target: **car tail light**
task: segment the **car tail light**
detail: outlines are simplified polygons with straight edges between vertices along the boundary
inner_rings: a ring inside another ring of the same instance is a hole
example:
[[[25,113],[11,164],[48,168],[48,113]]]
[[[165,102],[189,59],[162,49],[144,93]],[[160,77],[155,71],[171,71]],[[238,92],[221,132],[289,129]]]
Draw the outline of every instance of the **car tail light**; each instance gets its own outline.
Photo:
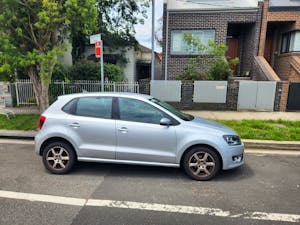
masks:
[[[46,117],[44,116],[40,116],[39,121],[39,129],[42,129],[44,123],[46,119]]]

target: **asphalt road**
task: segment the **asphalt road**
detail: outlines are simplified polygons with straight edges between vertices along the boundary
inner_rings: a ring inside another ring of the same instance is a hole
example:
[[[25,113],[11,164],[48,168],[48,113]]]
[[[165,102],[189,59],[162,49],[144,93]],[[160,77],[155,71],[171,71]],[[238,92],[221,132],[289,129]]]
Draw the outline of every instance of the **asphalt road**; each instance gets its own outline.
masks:
[[[45,171],[39,156],[34,154],[32,142],[16,144],[13,140],[6,143],[0,142],[0,225],[26,224],[31,225],[53,224],[66,225],[102,224],[106,225],[131,224],[176,224],[180,225],[187,224],[220,225],[234,224],[259,225],[300,224],[300,156],[246,154],[246,164],[238,169],[223,172],[214,180],[207,182],[199,182],[191,180],[179,169],[159,167],[151,167],[105,164],[87,163],[79,163],[71,174],[65,175],[52,175]]]

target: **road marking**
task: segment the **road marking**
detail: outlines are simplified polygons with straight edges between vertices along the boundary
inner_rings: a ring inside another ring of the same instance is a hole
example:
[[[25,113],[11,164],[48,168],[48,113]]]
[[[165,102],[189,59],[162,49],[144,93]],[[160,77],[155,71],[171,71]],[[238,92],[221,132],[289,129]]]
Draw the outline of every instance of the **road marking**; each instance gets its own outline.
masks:
[[[0,198],[5,198],[22,200],[33,201],[43,202],[60,204],[76,206],[83,206],[87,203],[85,199],[68,197],[57,196],[47,195],[38,194],[26,193],[16,192],[6,191],[0,190]]]
[[[300,223],[300,215],[292,214],[271,213],[261,212],[247,212],[236,214],[234,214],[229,211],[225,211],[221,209],[215,208],[199,207],[179,205],[160,204],[154,203],[146,203],[127,201],[106,200],[96,199],[91,199],[77,198],[57,196],[37,194],[27,193],[15,192],[0,190],[0,198],[5,198],[22,200],[52,203],[59,204],[77,206],[105,207],[116,208],[143,210],[165,212],[201,215],[223,217],[236,218],[256,220],[273,221]]]

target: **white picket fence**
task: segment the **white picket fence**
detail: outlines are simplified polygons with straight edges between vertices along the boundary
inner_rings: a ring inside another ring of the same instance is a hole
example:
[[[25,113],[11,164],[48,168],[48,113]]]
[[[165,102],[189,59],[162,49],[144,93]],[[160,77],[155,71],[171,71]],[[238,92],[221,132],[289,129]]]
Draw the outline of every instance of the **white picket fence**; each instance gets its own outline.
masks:
[[[99,92],[101,89],[101,84],[99,81],[85,80],[78,80],[70,83],[62,81],[55,81],[50,84],[49,89],[49,93],[50,99],[56,99],[60,95],[76,93],[87,92]],[[17,80],[15,83],[16,93],[17,105],[35,105],[36,103],[35,96],[32,83],[30,80]],[[106,81],[104,84],[104,92],[126,92],[139,93],[139,86],[138,82],[117,82]]]

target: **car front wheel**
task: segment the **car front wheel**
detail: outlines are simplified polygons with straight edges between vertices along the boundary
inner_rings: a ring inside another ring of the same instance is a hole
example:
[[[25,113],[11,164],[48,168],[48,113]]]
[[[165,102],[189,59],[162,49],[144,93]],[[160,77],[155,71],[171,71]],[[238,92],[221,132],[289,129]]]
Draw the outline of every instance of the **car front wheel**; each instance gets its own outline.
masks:
[[[204,181],[209,180],[216,176],[220,169],[220,160],[218,156],[215,151],[210,148],[203,146],[196,146],[189,150],[184,156],[182,165],[185,171],[188,176],[195,180]]]
[[[45,148],[42,156],[43,160],[43,163],[46,169],[52,173],[57,174],[63,174],[69,172],[72,168],[76,160],[75,154],[73,148],[68,144],[64,142],[55,142],[48,144]]]

